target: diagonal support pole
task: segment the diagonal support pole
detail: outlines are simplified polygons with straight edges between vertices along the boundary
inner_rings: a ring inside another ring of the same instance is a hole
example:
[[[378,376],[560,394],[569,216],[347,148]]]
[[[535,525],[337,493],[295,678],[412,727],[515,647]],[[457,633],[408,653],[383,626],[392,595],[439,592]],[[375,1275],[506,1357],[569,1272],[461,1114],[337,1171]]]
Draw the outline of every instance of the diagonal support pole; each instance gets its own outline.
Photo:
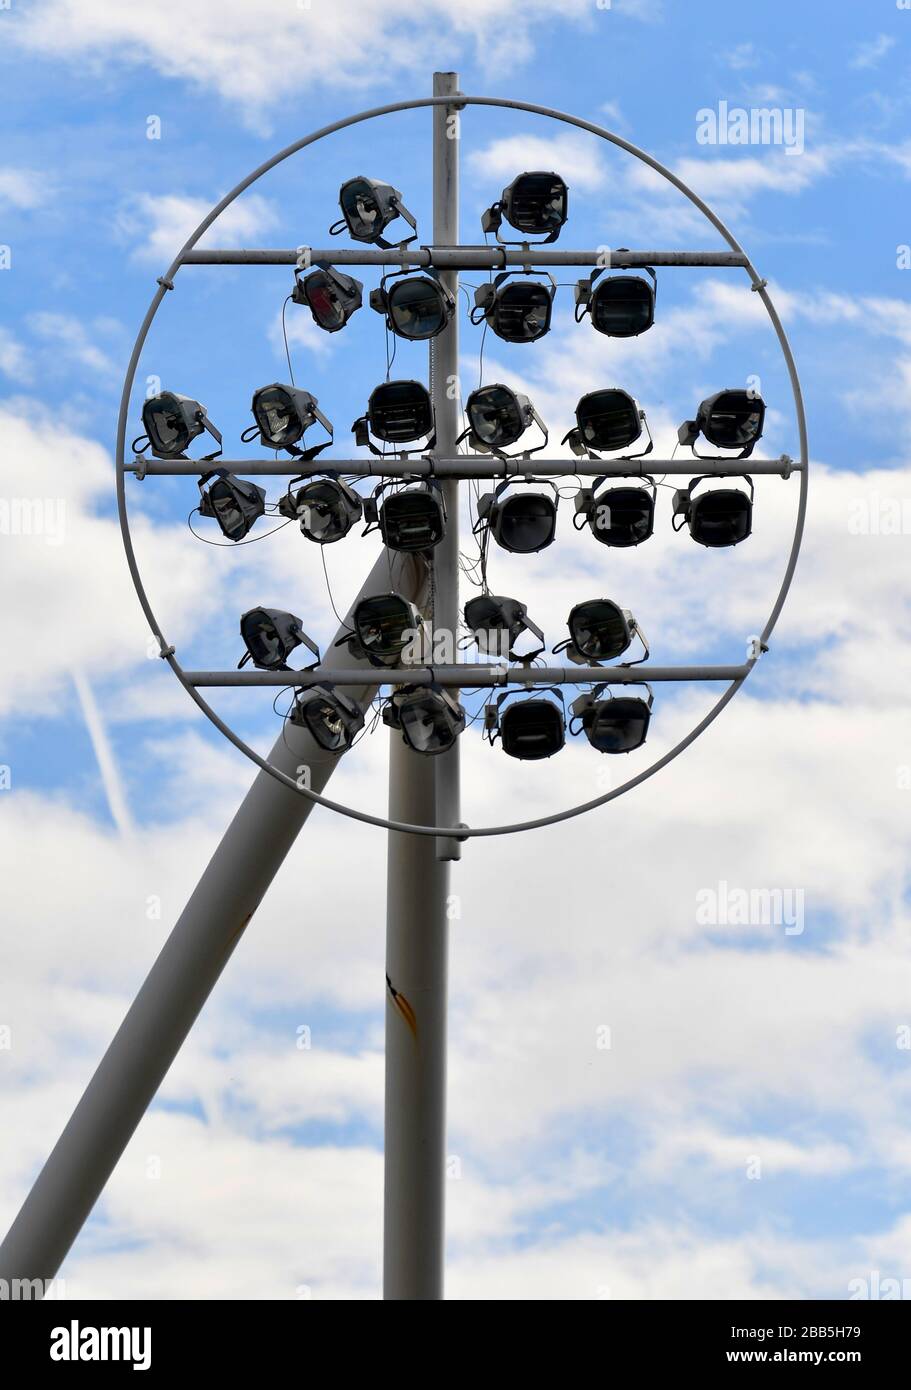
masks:
[[[55,1276],[272,881],[313,808],[312,802],[290,790],[268,773],[260,772],[238,811],[0,1247],[0,1280],[50,1280]],[[306,729],[288,723],[270,753],[271,762],[296,780],[306,774],[312,791],[322,792],[340,757],[322,750]],[[358,597],[387,592],[391,581],[404,596],[421,605],[426,602],[427,567],[415,558],[382,552]],[[377,690],[376,670],[365,663],[365,685],[345,689],[365,709]],[[327,655],[326,666],[351,666],[351,655],[333,646]],[[335,637],[351,629],[346,622]]]

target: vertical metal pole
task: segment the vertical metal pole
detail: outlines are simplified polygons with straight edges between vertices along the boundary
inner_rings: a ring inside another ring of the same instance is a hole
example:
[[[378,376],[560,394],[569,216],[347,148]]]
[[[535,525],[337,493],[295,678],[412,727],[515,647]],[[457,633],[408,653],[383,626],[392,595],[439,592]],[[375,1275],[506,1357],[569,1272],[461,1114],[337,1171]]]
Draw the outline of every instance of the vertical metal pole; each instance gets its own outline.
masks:
[[[262,770],[247,794],[3,1242],[0,1246],[0,1279],[53,1279],[160,1085],[256,909],[314,806]],[[338,756],[324,752],[305,729],[288,723],[270,753],[271,762],[296,780],[309,767],[310,788],[321,793],[338,762]],[[418,603],[426,601],[426,573],[413,557],[382,553],[358,597],[387,591],[391,576],[402,594]],[[347,692],[365,708],[376,692],[376,671],[367,667],[364,688],[347,687]],[[352,666],[352,657],[331,647],[323,664]]]
[[[459,842],[390,832],[388,856],[384,1250],[384,1298],[392,1300],[435,1300],[443,1298],[445,1215],[444,1211],[449,859],[458,858]],[[390,752],[390,818],[420,823],[459,824],[458,750],[430,759],[411,752],[393,730]],[[434,245],[458,243],[458,118],[454,106],[433,107]],[[458,429],[458,314],[431,346],[432,395],[435,407],[438,457],[452,456]],[[443,483],[448,516],[446,539],[433,551],[434,630],[455,640],[458,622],[458,483]],[[434,96],[458,94],[458,76],[454,73],[434,73]],[[458,296],[458,274],[446,271],[442,279]]]

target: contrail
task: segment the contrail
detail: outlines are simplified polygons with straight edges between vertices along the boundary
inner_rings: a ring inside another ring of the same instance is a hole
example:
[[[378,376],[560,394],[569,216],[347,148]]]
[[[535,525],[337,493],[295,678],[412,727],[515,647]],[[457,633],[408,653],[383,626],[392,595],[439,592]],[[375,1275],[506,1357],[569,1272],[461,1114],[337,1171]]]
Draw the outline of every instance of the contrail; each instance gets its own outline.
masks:
[[[81,669],[75,668],[72,673],[82,712],[96,758],[112,819],[123,837],[132,835],[135,830],[119,771],[104,724],[91,687],[85,674]]]

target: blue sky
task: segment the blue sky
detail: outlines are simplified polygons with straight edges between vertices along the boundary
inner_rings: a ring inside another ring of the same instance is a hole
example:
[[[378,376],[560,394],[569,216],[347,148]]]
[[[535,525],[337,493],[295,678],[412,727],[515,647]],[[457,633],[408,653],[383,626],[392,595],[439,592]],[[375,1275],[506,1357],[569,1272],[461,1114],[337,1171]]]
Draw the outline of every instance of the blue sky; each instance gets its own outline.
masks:
[[[4,670],[0,678],[0,756],[12,786],[0,794],[9,925],[0,942],[1,1098],[14,1139],[0,1160],[0,1222],[12,1216],[251,778],[251,768],[208,728],[148,646],[114,527],[112,448],[123,369],[158,276],[208,207],[275,150],[345,113],[430,91],[433,68],[460,70],[463,91],[536,101],[604,125],[677,170],[724,218],[770,284],[801,369],[812,442],[811,518],[797,582],[768,658],[711,734],[652,784],[589,818],[546,834],[470,845],[454,878],[450,1148],[462,1176],[450,1182],[450,1296],[468,1298],[846,1296],[850,1279],[908,1275],[911,1255],[907,924],[907,540],[882,521],[911,495],[907,432],[911,355],[908,89],[911,13],[896,6],[671,4],[671,0],[426,5],[293,3],[118,6],[111,0],[13,2],[0,16],[4,143],[0,159],[0,413],[0,500],[64,504],[60,544],[4,526]],[[63,1270],[73,1293],[203,1297],[377,1297],[381,1205],[383,845],[380,832],[315,814]],[[742,271],[659,271],[657,323],[643,338],[617,345],[572,322],[572,291],[561,282],[552,334],[529,349],[486,338],[485,377],[527,390],[559,441],[584,390],[620,384],[645,406],[661,457],[702,396],[758,374],[769,411],[762,456],[798,450],[787,379],[773,335]],[[669,493],[662,491],[655,539],[632,554],[593,554],[562,503],[557,545],[536,557],[492,556],[493,588],[522,597],[555,643],[574,601],[608,592],[639,616],[657,660],[739,660],[776,594],[794,522],[796,481],[758,484],[754,536],[735,552],[712,554],[671,533]],[[191,478],[130,485],[137,549],[155,609],[186,665],[233,665],[239,613],[256,602],[291,608],[323,644],[335,632],[318,553],[293,533],[237,551],[201,546],[185,528],[196,490]],[[480,241],[479,214],[523,167],[558,168],[571,186],[566,245],[713,248],[719,238],[676,192],[658,187],[631,158],[592,137],[521,113],[469,110],[462,120],[462,239]],[[204,401],[235,459],[258,452],[240,443],[254,387],[288,378],[278,321],[291,270],[185,267],[157,318],[137,375],[132,435],[147,377]],[[212,235],[213,245],[326,245],[342,178],[362,172],[398,186],[429,241],[429,114],[421,110],[347,131],[289,160],[242,197]],[[616,770],[575,745],[544,767],[521,766],[466,738],[466,812],[471,821],[539,814],[597,794],[665,749],[708,707],[706,691],[660,690],[649,747]],[[365,306],[341,335],[319,336],[302,308],[287,307],[294,372],[334,422],[339,456],[385,367],[382,321]],[[802,891],[803,931],[698,922],[697,893],[720,885]],[[700,144],[699,112],[722,104],[801,113],[803,149]],[[377,735],[336,776],[332,792],[381,813],[386,743]],[[377,545],[353,536],[326,556],[337,606],[357,590]],[[261,749],[278,731],[267,699],[233,693],[217,706]],[[462,381],[475,384],[480,332],[462,320]],[[400,343],[395,374],[424,377],[424,349]],[[22,641],[25,604],[41,640]]]

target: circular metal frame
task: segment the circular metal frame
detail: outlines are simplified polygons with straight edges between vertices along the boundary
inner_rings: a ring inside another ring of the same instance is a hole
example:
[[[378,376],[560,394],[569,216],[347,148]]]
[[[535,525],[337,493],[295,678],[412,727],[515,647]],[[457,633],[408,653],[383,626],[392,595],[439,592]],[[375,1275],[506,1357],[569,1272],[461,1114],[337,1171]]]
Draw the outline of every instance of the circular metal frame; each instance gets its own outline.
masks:
[[[803,537],[807,504],[809,459],[807,424],[800,383],[789,341],[766,286],[740,244],[719,217],[680,178],[653,157],[621,137],[583,119],[541,105],[503,98],[458,95],[423,98],[384,105],[336,121],[286,147],[247,176],[210,211],[180,250],[163,278],[144,318],[129,361],[121,398],[116,441],[116,478],[118,513],[128,566],[144,614],[166,660],[188,693],[214,726],[242,753],[283,785],[312,802],[359,821],[399,832],[461,839],[502,835],[550,826],[594,810],[640,785],[675,759],[711,725],[752,673],[757,657],[749,661],[747,675],[732,681],[705,717],[667,753],[619,787],[579,805],[529,821],[489,827],[437,827],[398,822],[346,806],[303,787],[255,751],[226,724],[186,678],[157,621],[141,579],[130,534],[125,491],[125,441],[130,401],[138,362],[155,315],[185,257],[225,209],[263,175],[298,151],[333,133],[380,116],[441,105],[503,108],[554,119],[600,137],[635,157],[663,176],[699,209],[735,253],[743,257],[752,289],[761,297],[781,347],[790,378],[799,433],[800,457],[800,490],[794,534],[782,584],[760,638],[765,646],[780,616],[792,582]]]

